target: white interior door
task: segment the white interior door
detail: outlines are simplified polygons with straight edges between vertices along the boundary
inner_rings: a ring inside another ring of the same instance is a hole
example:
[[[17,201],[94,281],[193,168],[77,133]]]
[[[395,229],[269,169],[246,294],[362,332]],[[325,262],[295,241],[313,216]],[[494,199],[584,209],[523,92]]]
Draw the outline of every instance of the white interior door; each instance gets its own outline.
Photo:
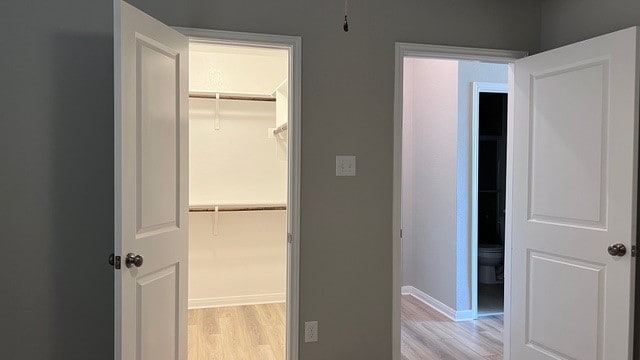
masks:
[[[129,360],[187,360],[187,288],[188,174],[188,39],[184,36],[126,3],[116,0],[114,4],[115,136],[115,255],[121,257],[121,268],[115,270],[115,325],[116,359]]]
[[[619,360],[631,358],[632,346],[635,259],[631,253],[636,241],[636,216],[638,112],[637,28],[631,28],[522,59],[515,63],[515,113],[513,134],[512,251],[510,358],[514,360],[555,359],[600,359]],[[626,254],[619,256],[608,254],[608,246],[620,243],[627,248]]]

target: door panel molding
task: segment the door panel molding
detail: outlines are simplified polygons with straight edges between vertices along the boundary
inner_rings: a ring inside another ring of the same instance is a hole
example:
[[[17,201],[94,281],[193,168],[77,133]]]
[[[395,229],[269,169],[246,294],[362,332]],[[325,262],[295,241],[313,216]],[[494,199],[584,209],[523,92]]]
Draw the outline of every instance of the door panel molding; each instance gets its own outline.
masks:
[[[515,62],[515,117],[513,159],[512,256],[514,262],[527,265],[512,268],[511,310],[511,357],[524,360],[575,358],[584,359],[630,359],[632,355],[635,275],[635,259],[628,253],[624,256],[609,255],[610,245],[619,243],[630,249],[636,242],[638,131],[638,28],[634,27],[544,52]]]
[[[609,58],[596,58],[534,74],[530,78],[530,100],[531,105],[529,119],[529,156],[528,219],[551,224],[587,228],[606,229],[607,211],[607,166],[609,110],[610,62]],[[564,86],[577,78],[581,79],[582,87],[593,87],[594,98],[586,99],[570,98],[567,103],[586,103],[579,110],[581,114],[575,118],[561,112],[576,112],[575,108],[569,106],[565,109],[548,109],[549,104],[555,97],[568,95]],[[591,174],[582,173],[590,167],[599,174],[599,181],[583,185],[568,178],[558,177],[559,170],[567,171],[576,173],[576,177],[585,178]],[[580,144],[581,148],[561,149],[561,145],[571,145],[561,140],[575,131],[580,131],[587,138]],[[544,193],[538,198],[536,188],[547,189],[552,183],[556,193],[552,194]],[[553,92],[545,99],[540,99],[541,92]],[[552,160],[538,163],[537,159],[546,157]],[[554,141],[552,143],[539,143],[538,140]],[[577,158],[574,154],[581,154]]]
[[[114,255],[120,257],[123,264],[114,271],[115,295],[114,328],[115,358],[119,360],[155,360],[160,359],[187,360],[187,312],[188,210],[188,38],[121,0],[114,0],[114,236]],[[127,254],[139,255],[133,264],[127,264]]]

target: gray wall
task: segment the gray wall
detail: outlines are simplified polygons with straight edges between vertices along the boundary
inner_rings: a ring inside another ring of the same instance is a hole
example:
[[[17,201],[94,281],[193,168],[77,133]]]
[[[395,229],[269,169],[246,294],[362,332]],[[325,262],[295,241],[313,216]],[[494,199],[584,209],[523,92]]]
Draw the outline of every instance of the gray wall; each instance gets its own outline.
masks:
[[[109,359],[113,353],[113,275],[107,264],[107,257],[113,247],[113,66],[111,5],[107,2],[89,2],[78,0],[61,2],[10,1],[1,3],[0,18],[3,30],[0,40],[4,55],[0,56],[0,159],[2,170],[0,178],[1,227],[0,251],[2,262],[0,303],[0,359]]]
[[[632,26],[640,25],[640,1],[634,0],[544,0],[542,4],[541,49],[545,50],[568,44]]]
[[[303,35],[303,59],[301,320],[320,320],[320,343],[301,344],[301,359],[391,359],[391,258],[392,140],[394,41],[400,41],[536,51],[539,46],[540,8],[536,0],[393,0],[351,1],[351,33],[342,33],[342,1],[280,0],[136,0],[133,4],[171,25],[294,35]],[[0,303],[0,359],[113,359],[113,280],[105,259],[112,249],[113,226],[112,95],[112,7],[109,0],[66,0],[56,1],[4,0],[0,13],[1,35],[0,156],[3,173],[0,181],[3,270]],[[358,156],[358,177],[334,178],[334,155],[348,152]]]

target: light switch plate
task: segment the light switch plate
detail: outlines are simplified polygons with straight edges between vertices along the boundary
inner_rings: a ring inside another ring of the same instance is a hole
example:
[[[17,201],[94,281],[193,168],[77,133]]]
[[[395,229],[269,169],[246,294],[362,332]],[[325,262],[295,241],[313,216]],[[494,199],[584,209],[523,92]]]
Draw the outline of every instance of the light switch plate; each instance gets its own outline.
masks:
[[[336,176],[356,176],[356,156],[350,155],[336,155]]]

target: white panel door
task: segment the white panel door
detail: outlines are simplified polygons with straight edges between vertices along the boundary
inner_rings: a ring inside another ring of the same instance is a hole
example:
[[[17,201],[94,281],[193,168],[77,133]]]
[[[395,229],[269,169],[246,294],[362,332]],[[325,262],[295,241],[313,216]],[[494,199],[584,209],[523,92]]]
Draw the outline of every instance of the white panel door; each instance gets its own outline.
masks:
[[[511,360],[563,359],[593,360],[598,359],[618,360],[631,359],[635,270],[635,259],[630,252],[636,241],[636,218],[638,111],[637,28],[631,28],[525,58],[515,63],[515,112],[513,134],[512,236]],[[610,255],[608,246],[619,243],[627,247],[626,255]]]
[[[187,286],[188,174],[188,39],[172,29],[124,2],[114,0],[115,100],[115,255],[121,257],[121,268],[115,270],[115,325],[116,359],[129,360],[187,360]]]

